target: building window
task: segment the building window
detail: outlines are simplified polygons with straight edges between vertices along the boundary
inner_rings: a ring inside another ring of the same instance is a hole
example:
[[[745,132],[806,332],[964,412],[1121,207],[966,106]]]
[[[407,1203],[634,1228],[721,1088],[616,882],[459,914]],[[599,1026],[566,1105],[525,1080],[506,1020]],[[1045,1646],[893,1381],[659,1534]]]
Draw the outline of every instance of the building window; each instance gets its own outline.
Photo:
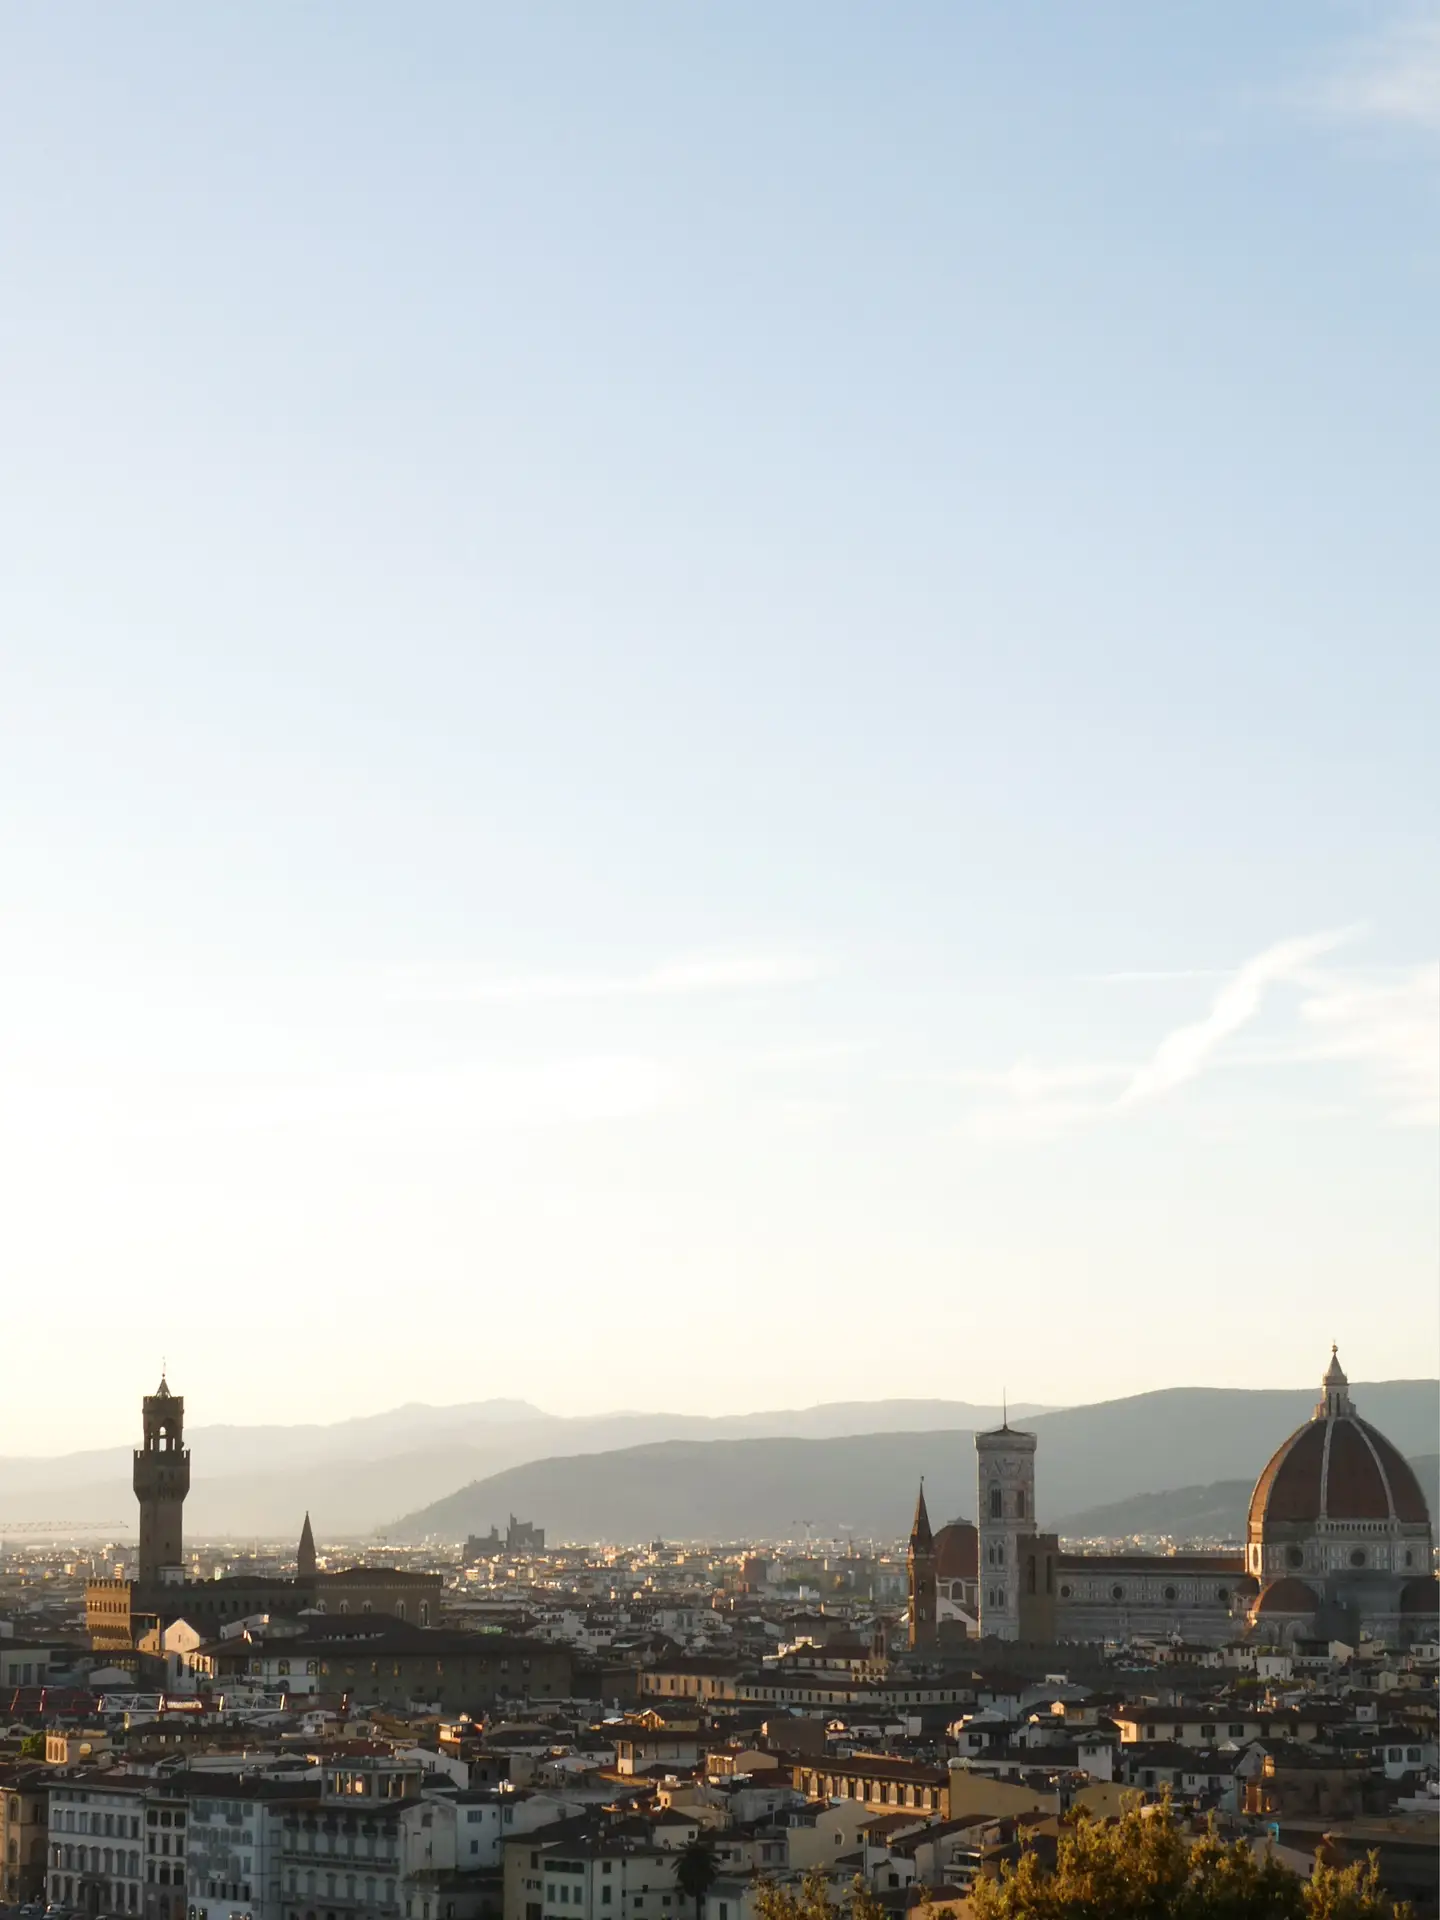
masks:
[[[1111,1597],[1113,1601],[1122,1601],[1124,1598],[1124,1587],[1116,1583],[1111,1590]]]
[[[994,1519],[1003,1518],[1003,1492],[999,1486],[993,1486],[990,1491],[990,1517]]]
[[[1353,1568],[1363,1568],[1366,1563],[1366,1554],[1364,1548],[1356,1548],[1349,1554],[1350,1564]]]

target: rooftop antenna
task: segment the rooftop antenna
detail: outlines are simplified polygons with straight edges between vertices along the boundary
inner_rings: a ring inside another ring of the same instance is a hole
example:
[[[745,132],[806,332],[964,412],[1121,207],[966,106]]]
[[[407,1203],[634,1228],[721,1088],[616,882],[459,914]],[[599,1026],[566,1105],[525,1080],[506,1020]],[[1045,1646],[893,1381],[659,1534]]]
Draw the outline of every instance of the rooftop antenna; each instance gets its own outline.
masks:
[[[1002,1385],[1002,1430],[1008,1430],[1008,1400],[1007,1389]]]

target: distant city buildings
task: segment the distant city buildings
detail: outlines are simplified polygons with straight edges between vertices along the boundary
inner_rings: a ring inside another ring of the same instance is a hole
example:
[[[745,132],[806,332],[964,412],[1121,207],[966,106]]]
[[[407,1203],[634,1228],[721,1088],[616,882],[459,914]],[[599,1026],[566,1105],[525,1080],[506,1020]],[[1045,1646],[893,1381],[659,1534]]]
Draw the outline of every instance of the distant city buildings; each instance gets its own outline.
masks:
[[[485,1536],[467,1536],[462,1552],[462,1564],[469,1566],[486,1559],[492,1559],[504,1554],[543,1553],[545,1549],[545,1528],[518,1519],[512,1512],[508,1518],[507,1528],[503,1537],[494,1524]]]
[[[547,1548],[542,1530],[512,1516],[504,1535],[405,1551],[405,1565],[336,1565],[305,1515],[298,1543],[210,1544],[199,1580],[181,1532],[189,1475],[182,1404],[165,1383],[145,1401],[135,1483],[143,1521],[133,1580],[114,1578],[114,1556],[29,1545],[6,1552],[0,1573],[0,1901],[40,1901],[77,1920],[695,1920],[756,1920],[762,1884],[796,1890],[815,1872],[838,1901],[859,1881],[897,1916],[923,1903],[962,1914],[966,1891],[1027,1849],[1052,1859],[1062,1811],[1109,1818],[1133,1796],[1170,1799],[1188,1822],[1281,1850],[1303,1872],[1320,1846],[1337,1863],[1378,1852],[1386,1889],[1435,1912],[1439,1648],[1429,1511],[1394,1449],[1360,1418],[1334,1355],[1313,1418],[1279,1448],[1256,1484],[1244,1545],[1218,1552],[1071,1552],[1036,1523],[1038,1447],[1007,1421],[976,1440],[976,1517],[935,1528],[921,1487],[907,1550],[768,1543]],[[697,1905],[678,1878],[687,1845],[708,1843],[716,1877]]]
[[[438,1574],[365,1566],[319,1573],[309,1512],[305,1514],[293,1579],[255,1574],[200,1581],[187,1577],[183,1549],[183,1509],[190,1485],[190,1454],[184,1443],[184,1402],[162,1377],[158,1390],[142,1402],[142,1446],[134,1454],[134,1486],[140,1513],[137,1577],[94,1580],[86,1590],[86,1620],[93,1646],[116,1652],[142,1647],[159,1652],[167,1629],[181,1619],[202,1635],[219,1633],[250,1617],[275,1612],[309,1612],[341,1616],[383,1614],[424,1627],[436,1617],[443,1578]]]
[[[960,1520],[932,1535],[922,1489],[909,1545],[909,1640],[913,1650],[932,1650],[957,1637],[1041,1644],[1122,1642],[1137,1635],[1219,1645],[1240,1633],[1288,1640],[1321,1634],[1352,1641],[1382,1636],[1401,1645],[1434,1639],[1440,1631],[1430,1516],[1414,1471],[1392,1443],[1358,1416],[1334,1349],[1313,1417],[1281,1446],[1259,1476],[1250,1505],[1247,1544],[1242,1550],[1156,1554],[1065,1551],[1057,1535],[1040,1531],[1036,1519],[1036,1435],[1004,1426],[976,1435],[978,1526]],[[955,1599],[943,1617],[940,1597],[947,1587]],[[977,1605],[968,1611],[972,1567]]]

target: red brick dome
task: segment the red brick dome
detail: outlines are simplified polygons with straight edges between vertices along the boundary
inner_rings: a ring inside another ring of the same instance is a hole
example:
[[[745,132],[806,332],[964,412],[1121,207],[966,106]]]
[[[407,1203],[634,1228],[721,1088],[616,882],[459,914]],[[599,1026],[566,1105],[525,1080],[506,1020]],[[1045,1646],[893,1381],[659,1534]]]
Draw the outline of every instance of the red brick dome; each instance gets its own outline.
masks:
[[[1318,1596],[1310,1586],[1298,1578],[1287,1576],[1271,1582],[1262,1589],[1252,1608],[1253,1615],[1284,1614],[1308,1615],[1316,1611],[1320,1604]]]
[[[978,1576],[978,1533],[974,1525],[965,1521],[955,1521],[941,1528],[934,1536],[935,1571],[938,1578],[946,1580],[975,1580]]]
[[[1427,1525],[1429,1517],[1425,1499],[1412,1468],[1391,1442],[1354,1412],[1344,1374],[1334,1353],[1324,1381],[1324,1395],[1311,1420],[1291,1435],[1274,1454],[1255,1485],[1249,1511],[1250,1537],[1259,1537],[1266,1523],[1310,1523],[1323,1519],[1343,1521],[1386,1521]]]

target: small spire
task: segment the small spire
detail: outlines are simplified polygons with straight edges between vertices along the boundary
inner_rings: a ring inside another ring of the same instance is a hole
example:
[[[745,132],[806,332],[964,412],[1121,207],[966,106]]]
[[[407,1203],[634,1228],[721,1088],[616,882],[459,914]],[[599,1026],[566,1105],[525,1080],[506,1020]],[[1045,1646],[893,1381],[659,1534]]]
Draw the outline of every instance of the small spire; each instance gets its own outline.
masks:
[[[911,1551],[928,1551],[933,1545],[933,1534],[925,1501],[923,1475],[920,1480],[919,1491],[910,1540]]]

